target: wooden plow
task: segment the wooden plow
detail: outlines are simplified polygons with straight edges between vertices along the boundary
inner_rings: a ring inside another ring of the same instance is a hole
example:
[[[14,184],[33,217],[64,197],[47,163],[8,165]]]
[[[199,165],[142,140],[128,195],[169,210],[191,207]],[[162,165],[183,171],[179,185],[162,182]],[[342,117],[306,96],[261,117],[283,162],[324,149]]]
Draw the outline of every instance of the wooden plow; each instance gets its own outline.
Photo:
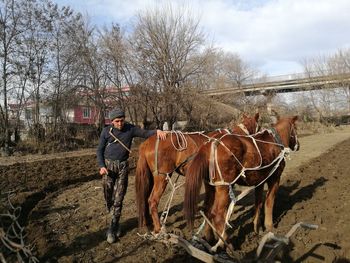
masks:
[[[300,228],[314,230],[318,228],[318,225],[301,222],[294,224],[285,235],[279,235],[269,232],[262,237],[257,248],[255,258],[249,259],[240,259],[234,256],[238,253],[229,249],[229,254],[225,253],[215,253],[211,252],[213,247],[203,239],[198,236],[206,223],[210,224],[210,222],[201,210],[200,213],[204,219],[204,221],[197,232],[190,241],[186,240],[181,233],[168,233],[164,232],[166,219],[170,208],[170,204],[175,190],[179,187],[175,184],[171,184],[173,190],[169,199],[166,203],[165,211],[162,215],[162,232],[156,236],[150,235],[144,235],[143,237],[149,240],[161,242],[167,244],[177,245],[185,249],[188,254],[204,262],[210,263],[217,262],[225,263],[246,262],[276,262],[276,257],[280,255],[284,248],[288,246],[291,236]],[[248,188],[241,192],[235,200],[235,203],[249,194],[254,188]],[[222,240],[228,249],[229,247],[226,241]],[[220,234],[216,233],[218,237],[222,239]]]
[[[292,226],[292,228],[288,231],[286,235],[282,236],[276,235],[274,233],[270,232],[264,235],[261,240],[257,249],[256,253],[256,257],[257,259],[261,259],[260,262],[275,262],[275,258],[283,249],[285,247],[289,244],[290,238],[296,231],[297,229],[301,227],[305,229],[317,230],[318,226],[318,225],[306,223],[304,222],[300,222]],[[264,251],[265,249],[265,253],[261,253]]]
[[[181,234],[179,235],[171,233],[163,233],[156,237],[148,235],[143,237],[147,239],[164,243],[168,245],[170,244],[179,246],[186,250],[189,255],[202,261],[208,263],[220,262],[221,263],[233,263],[242,262],[249,263],[253,262],[262,263],[278,262],[277,258],[286,246],[288,246],[291,236],[300,228],[312,230],[316,230],[319,226],[303,222],[299,222],[292,226],[290,230],[284,235],[277,235],[271,232],[264,235],[260,241],[257,249],[255,258],[239,259],[234,256],[237,252],[233,252],[232,256],[224,252],[213,254],[209,252],[211,247],[206,241],[201,238],[194,236],[191,241],[184,239]]]
[[[318,225],[301,222],[294,224],[285,235],[279,235],[269,232],[262,237],[257,248],[255,258],[247,259],[241,259],[236,256],[238,251],[233,251],[227,243],[211,224],[209,220],[206,217],[203,211],[199,211],[204,220],[199,229],[189,242],[183,236],[181,230],[177,233],[169,233],[165,232],[165,225],[175,191],[184,184],[182,183],[177,183],[179,177],[178,175],[174,182],[167,175],[167,179],[171,188],[170,196],[166,202],[164,210],[161,216],[162,232],[156,235],[145,234],[140,236],[146,239],[167,244],[177,245],[185,249],[188,254],[204,262],[209,263],[219,262],[224,263],[246,262],[247,263],[254,262],[263,263],[276,262],[277,258],[283,250],[289,244],[291,236],[300,228],[312,230],[316,230]],[[203,239],[199,237],[200,233],[204,227],[205,223],[208,223],[221,241],[225,244],[228,249],[229,254],[225,253],[226,252],[220,253],[213,252],[213,247]],[[229,210],[230,210],[228,217],[230,217],[234,206],[237,202],[247,196],[256,187],[246,187],[236,198],[232,191],[231,194],[233,195]]]

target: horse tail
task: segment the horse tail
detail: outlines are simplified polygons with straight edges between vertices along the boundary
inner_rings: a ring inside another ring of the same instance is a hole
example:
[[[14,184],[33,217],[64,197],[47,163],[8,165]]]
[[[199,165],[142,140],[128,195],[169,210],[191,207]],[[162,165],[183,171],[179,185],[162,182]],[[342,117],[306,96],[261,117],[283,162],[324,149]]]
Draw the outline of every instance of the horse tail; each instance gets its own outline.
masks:
[[[194,219],[197,208],[201,186],[203,179],[207,178],[209,174],[209,165],[204,149],[206,148],[202,148],[196,155],[192,161],[190,162],[186,172],[185,190],[184,207],[184,215],[187,222],[191,229],[193,228]]]
[[[153,186],[153,179],[152,174],[147,162],[145,154],[146,153],[142,150],[143,148],[141,144],[139,152],[139,156],[137,164],[135,178],[136,196],[136,200],[138,211],[138,218],[139,228],[150,224],[151,220],[150,216],[148,203],[148,199],[151,193]]]

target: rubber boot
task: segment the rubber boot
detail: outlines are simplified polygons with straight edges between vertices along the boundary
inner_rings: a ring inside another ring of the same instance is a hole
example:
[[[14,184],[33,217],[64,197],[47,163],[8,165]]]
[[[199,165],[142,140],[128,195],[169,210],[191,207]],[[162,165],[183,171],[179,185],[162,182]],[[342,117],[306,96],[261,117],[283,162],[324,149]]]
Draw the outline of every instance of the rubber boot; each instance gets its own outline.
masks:
[[[106,236],[107,234],[107,242],[111,244],[116,242],[117,237],[121,236],[120,235],[119,226],[118,222],[114,219],[113,218],[110,226],[107,231]]]

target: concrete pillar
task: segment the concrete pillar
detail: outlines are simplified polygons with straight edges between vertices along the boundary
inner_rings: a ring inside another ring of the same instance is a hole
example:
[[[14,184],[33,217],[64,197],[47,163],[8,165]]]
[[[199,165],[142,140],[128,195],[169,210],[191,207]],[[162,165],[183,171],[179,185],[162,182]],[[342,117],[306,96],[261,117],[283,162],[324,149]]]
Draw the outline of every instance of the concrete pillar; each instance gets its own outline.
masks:
[[[277,117],[273,111],[273,105],[272,101],[276,93],[272,91],[266,91],[262,94],[265,96],[266,100],[266,112],[269,117],[270,117],[270,122],[272,123],[276,123],[277,121]]]

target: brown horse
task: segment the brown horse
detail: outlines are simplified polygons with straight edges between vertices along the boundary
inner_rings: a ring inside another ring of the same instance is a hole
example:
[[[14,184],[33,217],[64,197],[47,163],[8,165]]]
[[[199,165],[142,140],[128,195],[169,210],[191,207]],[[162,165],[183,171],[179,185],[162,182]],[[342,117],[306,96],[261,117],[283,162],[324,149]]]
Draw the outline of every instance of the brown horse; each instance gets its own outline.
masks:
[[[229,218],[228,208],[230,201],[230,197],[229,193],[232,189],[233,184],[237,183],[242,185],[255,186],[255,203],[254,230],[258,232],[259,226],[259,216],[262,205],[264,183],[268,183],[268,190],[265,203],[265,220],[264,222],[266,229],[271,231],[273,227],[273,208],[275,196],[279,186],[280,177],[285,166],[285,162],[284,158],[289,149],[298,150],[299,146],[296,134],[296,128],[295,124],[297,116],[279,119],[272,129],[262,131],[252,136],[247,136],[225,135],[202,146],[187,168],[187,174],[185,184],[185,189],[184,212],[189,225],[192,227],[199,197],[200,190],[203,179],[206,185],[205,214],[214,229],[210,228],[206,223],[205,236],[206,240],[210,242],[213,238],[213,229],[215,233],[220,239],[216,246],[211,249],[215,250],[228,239],[225,231],[225,227]]]
[[[148,226],[151,224],[151,217],[154,227],[154,233],[159,233],[161,229],[161,224],[158,213],[158,206],[160,199],[166,188],[168,180],[174,171],[184,176],[188,162],[198,150],[202,144],[206,142],[213,136],[219,136],[228,133],[224,130],[218,130],[206,134],[198,132],[192,133],[171,132],[167,139],[163,141],[157,140],[156,136],[152,136],[142,143],[139,149],[139,157],[136,170],[135,182],[136,192],[136,196],[139,218],[139,227]],[[256,133],[258,129],[258,122],[259,115],[258,113],[252,118],[243,115],[242,124],[233,127],[232,133],[243,134],[247,132],[251,134]]]

